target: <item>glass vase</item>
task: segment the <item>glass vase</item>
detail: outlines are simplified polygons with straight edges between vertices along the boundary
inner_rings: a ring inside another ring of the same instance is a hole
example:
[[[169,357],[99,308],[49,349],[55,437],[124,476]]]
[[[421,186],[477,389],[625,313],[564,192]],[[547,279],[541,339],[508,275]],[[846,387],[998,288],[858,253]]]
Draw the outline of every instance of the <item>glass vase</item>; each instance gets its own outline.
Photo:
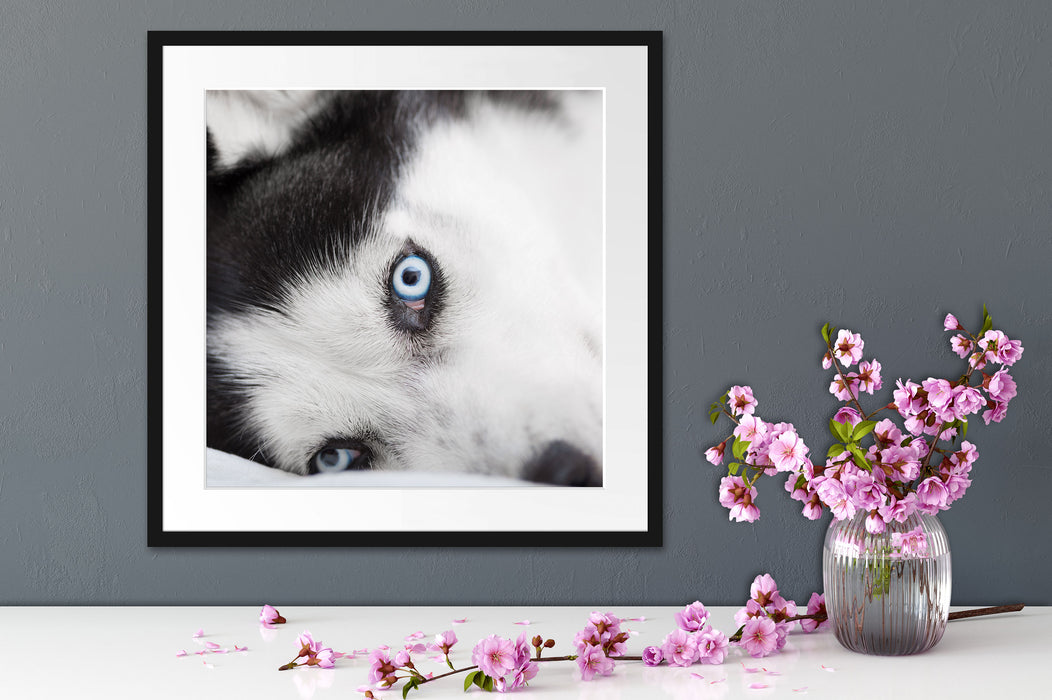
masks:
[[[935,516],[915,513],[903,523],[887,523],[884,533],[874,534],[865,530],[866,512],[860,511],[852,518],[841,521],[833,520],[826,534],[823,555],[823,575],[826,610],[836,637],[845,648],[862,653],[878,655],[904,655],[921,653],[931,648],[942,638],[948,618],[951,587],[951,556],[945,531]]]

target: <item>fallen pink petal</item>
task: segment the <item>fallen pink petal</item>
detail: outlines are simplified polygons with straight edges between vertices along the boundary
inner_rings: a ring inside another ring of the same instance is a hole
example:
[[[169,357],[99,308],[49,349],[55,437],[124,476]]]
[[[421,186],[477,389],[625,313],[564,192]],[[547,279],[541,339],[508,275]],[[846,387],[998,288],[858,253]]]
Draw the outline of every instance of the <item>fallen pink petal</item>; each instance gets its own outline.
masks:
[[[761,683],[753,683],[748,686],[749,689],[765,689],[770,687],[769,685]]]
[[[742,668],[745,673],[752,674],[760,672],[761,668],[750,667],[746,667],[742,662]]]
[[[234,651],[240,652],[247,651],[248,651],[248,647],[242,647],[235,644],[234,647]]]
[[[803,687],[791,689],[795,692],[804,692],[807,690],[807,686]]]
[[[221,648],[219,644],[214,642],[208,641],[209,642],[205,642],[205,646],[209,648],[210,649],[216,649]]]
[[[627,618],[628,621],[636,621],[643,622],[647,621],[645,616],[641,616],[639,617]]]
[[[696,673],[691,673],[691,676],[698,679],[704,680],[704,676],[700,674]]]
[[[412,641],[420,639],[424,637],[425,635],[423,631],[416,631],[405,637],[405,641]]]
[[[513,624],[518,625],[522,625],[527,626],[531,624],[530,620],[526,619],[518,622],[513,623]]]
[[[199,638],[205,635],[204,634],[203,628],[199,628],[192,636],[194,638]]]
[[[710,685],[713,685],[727,681],[726,680],[726,678],[721,678],[721,679],[710,681]]]
[[[835,672],[835,668],[824,666],[826,665],[821,665],[821,668],[829,672]]]
[[[462,624],[467,622],[467,618],[463,618],[461,619],[456,619],[452,620],[453,625],[454,624]]]
[[[174,655],[177,657],[184,657],[188,655],[188,652],[185,650],[180,650]]]

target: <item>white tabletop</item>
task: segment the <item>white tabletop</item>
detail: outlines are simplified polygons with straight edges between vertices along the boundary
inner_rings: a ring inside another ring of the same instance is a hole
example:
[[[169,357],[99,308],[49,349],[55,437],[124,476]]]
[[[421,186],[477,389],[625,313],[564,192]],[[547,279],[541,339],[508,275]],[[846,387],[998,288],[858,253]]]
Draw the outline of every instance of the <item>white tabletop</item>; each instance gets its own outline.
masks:
[[[352,699],[363,697],[355,689],[368,683],[367,659],[340,659],[333,670],[301,668],[280,672],[276,669],[296,656],[296,636],[306,629],[326,645],[343,652],[383,645],[401,649],[407,636],[421,630],[427,637],[452,628],[460,641],[451,654],[457,668],[470,665],[470,648],[482,637],[493,634],[514,638],[523,632],[557,640],[549,655],[573,654],[572,640],[593,607],[299,607],[273,602],[289,622],[273,630],[263,629],[257,621],[259,607],[0,607],[0,698],[163,698]],[[757,660],[732,647],[724,666],[646,667],[638,662],[619,662],[612,676],[583,683],[574,662],[547,662],[519,696],[549,699],[624,700],[635,698],[896,698],[1025,698],[1052,695],[1048,663],[1052,660],[1052,607],[1029,607],[1022,612],[950,622],[942,642],[929,652],[911,657],[874,657],[844,651],[828,631],[808,635],[794,631],[784,652]],[[636,632],[628,643],[628,654],[638,655],[646,645],[657,644],[674,628],[673,607],[617,606],[602,609],[626,618],[646,617],[623,625]],[[462,674],[422,686],[408,697],[419,699],[464,698]],[[729,635],[734,631],[733,608],[712,608],[711,623]],[[425,659],[417,667],[440,674],[446,666]],[[208,641],[230,652],[198,655]],[[402,692],[387,691],[377,697],[398,700]],[[204,629],[204,637],[192,638],[197,629]]]

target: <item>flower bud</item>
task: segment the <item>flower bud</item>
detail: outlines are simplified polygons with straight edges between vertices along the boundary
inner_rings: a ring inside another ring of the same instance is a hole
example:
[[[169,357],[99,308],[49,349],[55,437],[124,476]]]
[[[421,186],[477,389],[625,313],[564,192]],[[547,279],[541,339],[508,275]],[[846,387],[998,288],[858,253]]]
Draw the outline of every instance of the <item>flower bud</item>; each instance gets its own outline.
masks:
[[[544,648],[552,648],[556,645],[554,639],[547,639],[544,643]]]

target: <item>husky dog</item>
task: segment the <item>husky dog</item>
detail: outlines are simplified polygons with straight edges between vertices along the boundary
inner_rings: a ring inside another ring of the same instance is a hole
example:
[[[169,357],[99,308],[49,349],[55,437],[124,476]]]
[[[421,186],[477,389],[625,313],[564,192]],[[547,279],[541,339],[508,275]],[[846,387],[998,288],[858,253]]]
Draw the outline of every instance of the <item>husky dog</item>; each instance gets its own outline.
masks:
[[[602,97],[600,92],[212,91],[207,94],[208,157],[207,200],[207,437],[209,446],[300,475],[358,469],[482,473],[562,485],[602,485],[603,389]]]

